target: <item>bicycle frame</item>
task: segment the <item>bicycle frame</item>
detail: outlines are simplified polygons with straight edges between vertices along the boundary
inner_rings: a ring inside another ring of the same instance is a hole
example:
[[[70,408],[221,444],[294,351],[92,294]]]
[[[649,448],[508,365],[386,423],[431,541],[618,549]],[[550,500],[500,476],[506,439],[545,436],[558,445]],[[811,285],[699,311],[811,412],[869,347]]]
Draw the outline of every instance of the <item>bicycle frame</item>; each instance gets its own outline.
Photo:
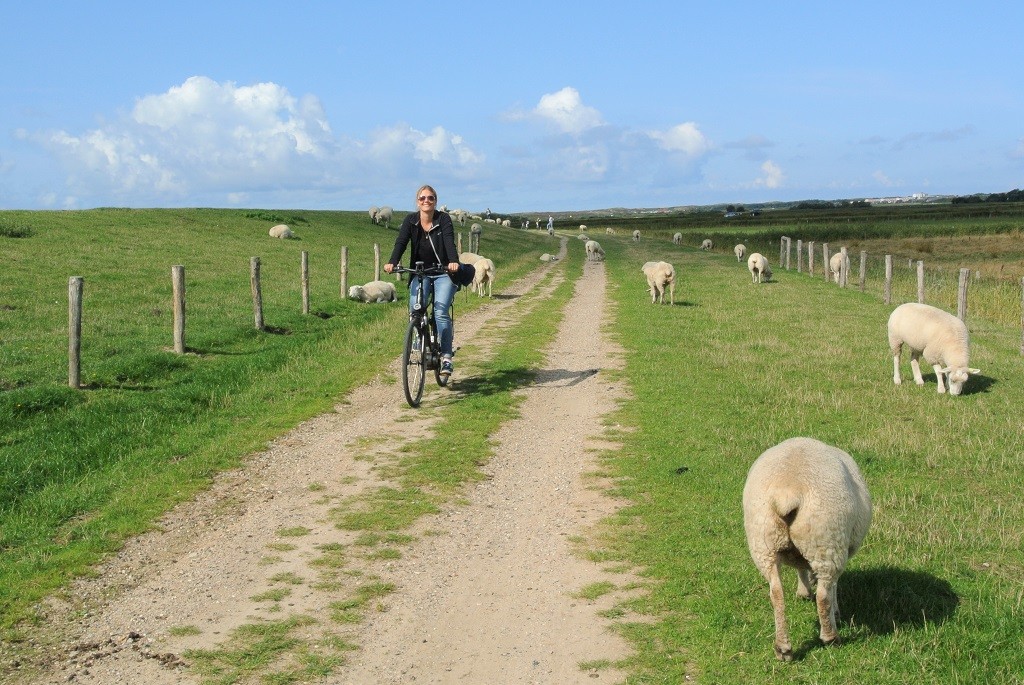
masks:
[[[414,268],[395,267],[391,273],[403,273],[418,277],[416,293],[406,334],[403,355],[403,383],[407,402],[414,408],[420,404],[427,370],[433,370],[437,384],[445,387],[449,378],[440,374],[441,350],[433,313],[433,296],[426,302],[425,285],[426,277],[448,273],[444,266],[424,267],[423,262],[417,262]]]

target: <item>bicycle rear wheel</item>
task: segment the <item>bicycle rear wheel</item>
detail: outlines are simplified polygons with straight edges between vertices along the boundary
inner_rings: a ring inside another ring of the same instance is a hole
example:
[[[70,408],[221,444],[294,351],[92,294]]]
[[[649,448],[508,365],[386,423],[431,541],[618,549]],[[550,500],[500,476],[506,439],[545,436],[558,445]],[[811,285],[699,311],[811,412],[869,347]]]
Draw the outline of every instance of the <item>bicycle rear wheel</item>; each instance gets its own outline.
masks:
[[[425,379],[424,352],[426,341],[422,340],[421,331],[416,322],[410,321],[406,336],[402,360],[402,372],[405,395],[409,406],[418,407],[422,397]]]

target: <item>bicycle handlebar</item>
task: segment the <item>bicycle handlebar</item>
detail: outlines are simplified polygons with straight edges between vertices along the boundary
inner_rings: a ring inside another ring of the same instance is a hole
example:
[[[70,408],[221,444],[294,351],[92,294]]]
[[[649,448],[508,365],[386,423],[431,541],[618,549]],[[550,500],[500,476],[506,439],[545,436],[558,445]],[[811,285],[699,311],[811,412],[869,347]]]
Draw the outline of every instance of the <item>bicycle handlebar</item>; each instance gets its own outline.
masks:
[[[394,266],[391,273],[393,274],[400,273],[406,273],[423,276],[440,275],[448,273],[447,267],[442,265],[438,265],[427,267],[404,267],[399,264]]]

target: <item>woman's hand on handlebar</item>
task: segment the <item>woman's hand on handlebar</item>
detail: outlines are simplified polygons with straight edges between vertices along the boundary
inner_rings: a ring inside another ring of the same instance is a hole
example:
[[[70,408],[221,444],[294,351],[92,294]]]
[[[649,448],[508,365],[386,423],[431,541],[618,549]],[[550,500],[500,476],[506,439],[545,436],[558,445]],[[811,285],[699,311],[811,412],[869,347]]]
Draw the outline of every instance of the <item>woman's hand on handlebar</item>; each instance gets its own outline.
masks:
[[[447,270],[452,273],[456,272],[459,268],[460,264],[459,262],[452,262],[447,265]]]
[[[386,273],[392,273],[394,268],[394,265],[390,263],[386,263],[383,268]]]

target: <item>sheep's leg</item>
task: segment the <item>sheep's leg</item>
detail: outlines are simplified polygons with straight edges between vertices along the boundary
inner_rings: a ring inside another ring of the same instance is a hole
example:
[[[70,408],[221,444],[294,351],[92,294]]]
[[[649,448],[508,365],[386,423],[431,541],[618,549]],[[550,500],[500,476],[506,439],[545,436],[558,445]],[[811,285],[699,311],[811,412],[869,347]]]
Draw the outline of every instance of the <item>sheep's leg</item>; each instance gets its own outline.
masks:
[[[670,305],[674,306],[674,282],[673,282],[671,283],[670,284]]]
[[[823,578],[819,576],[816,594],[817,608],[820,626],[820,638],[825,645],[839,644],[839,638],[836,628],[835,620],[836,616],[835,591],[836,579],[830,576]]]
[[[797,596],[803,599],[812,599],[814,595],[812,588],[816,581],[812,572],[806,569],[798,569],[797,572],[798,577]]]
[[[936,374],[938,389],[938,393],[942,394],[946,392],[945,374],[942,371],[942,366],[938,364],[934,364],[933,368]]]
[[[896,385],[901,385],[902,382],[900,370],[900,353],[895,353],[893,359],[893,380]]]
[[[911,355],[911,366],[915,383],[922,387],[925,383],[921,372],[919,360],[919,354],[913,353]]]
[[[775,625],[775,635],[774,648],[777,658],[783,661],[791,661],[793,657],[791,644],[789,638],[785,612],[783,588],[780,573],[781,560],[776,556],[768,568],[768,576],[770,599],[773,609]]]

